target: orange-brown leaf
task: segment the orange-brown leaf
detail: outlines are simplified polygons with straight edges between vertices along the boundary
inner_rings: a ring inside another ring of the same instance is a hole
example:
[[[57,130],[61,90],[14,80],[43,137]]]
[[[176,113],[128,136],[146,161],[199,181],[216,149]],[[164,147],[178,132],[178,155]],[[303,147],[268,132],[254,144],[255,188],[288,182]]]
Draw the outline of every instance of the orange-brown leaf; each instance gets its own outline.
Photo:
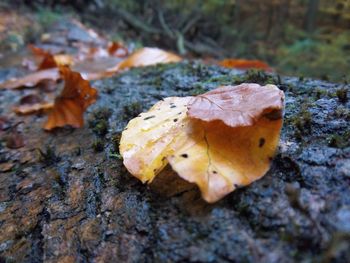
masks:
[[[49,102],[38,102],[40,103],[29,104],[25,104],[14,107],[13,109],[16,114],[25,115],[31,114],[35,113],[49,110],[53,108],[54,104],[55,103]]]
[[[268,170],[278,144],[280,131],[282,124],[282,119],[272,120],[262,116],[253,126],[240,127],[232,128],[219,121],[214,121],[208,122],[195,119],[191,121],[181,132],[179,132],[170,147],[169,151],[175,153],[167,158],[169,163],[179,176],[188,181],[197,184],[201,191],[203,197],[206,201],[211,203],[217,201],[229,193],[240,187],[245,186],[261,178]]]
[[[273,85],[260,86],[259,84],[245,83],[237,86],[225,86],[208,92],[193,98],[188,105],[188,115],[192,118],[194,118],[209,122],[212,121],[219,120],[223,122],[228,126],[235,127],[252,125],[263,115],[271,115],[271,119],[275,115],[281,118],[284,98],[283,92]]]
[[[178,62],[182,60],[182,58],[172,53],[156,48],[143,48],[138,50],[132,54],[118,65],[117,68],[119,70],[123,70],[135,67],[139,67],[153,65],[161,63],[167,63]]]
[[[109,55],[120,57],[124,57],[128,55],[128,49],[120,43],[118,42],[112,42],[108,47],[108,51]]]
[[[239,187],[247,185],[263,176],[268,170],[279,140],[280,130],[282,126],[283,92],[271,85],[262,87],[256,84],[246,84],[235,87],[222,87],[202,95],[197,98],[167,98],[163,101],[159,102],[147,112],[130,121],[127,127],[123,132],[120,144],[120,151],[124,160],[124,164],[131,174],[138,178],[143,182],[151,182],[158,172],[169,163],[179,176],[190,182],[197,184],[201,191],[204,199],[209,202],[215,202]],[[187,106],[192,113],[185,114]],[[200,106],[204,106],[204,111],[200,112]]]
[[[29,48],[35,56],[42,57],[44,57],[43,58],[37,69],[37,70],[41,70],[58,67],[59,66],[67,66],[72,65],[74,61],[72,56],[67,54],[58,54],[54,55],[47,51],[43,49],[37,47],[33,45],[29,45]]]
[[[258,60],[254,60],[238,59],[225,59],[217,63],[221,66],[229,68],[244,69],[242,70],[249,69],[261,69],[267,71],[271,71],[271,70],[270,66],[266,63],[262,61]]]
[[[57,127],[62,127],[68,125],[77,128],[82,127],[84,123],[83,115],[88,106],[89,106],[95,102],[97,98],[97,90],[91,87],[88,81],[83,79],[79,73],[71,71],[69,68],[63,67],[59,69],[61,74],[65,82],[65,85],[61,94],[55,101],[54,106],[52,110],[49,114],[48,119],[44,126],[44,130],[50,130]]]
[[[53,56],[54,55],[48,54],[46,55],[45,55],[37,70],[42,70],[46,69],[55,68],[57,67],[57,64]]]
[[[31,87],[35,86],[41,82],[47,80],[51,80],[56,81],[60,78],[59,72],[57,68],[52,68],[50,69],[42,70],[25,76],[21,78],[17,78],[9,80],[0,84],[0,89],[15,89],[23,87]]]

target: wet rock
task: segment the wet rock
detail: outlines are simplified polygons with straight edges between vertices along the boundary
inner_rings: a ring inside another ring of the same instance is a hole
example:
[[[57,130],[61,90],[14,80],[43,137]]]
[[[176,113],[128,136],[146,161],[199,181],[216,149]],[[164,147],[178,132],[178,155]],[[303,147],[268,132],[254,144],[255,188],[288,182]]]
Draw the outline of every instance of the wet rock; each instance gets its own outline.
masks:
[[[349,232],[349,166],[350,152],[349,147],[329,146],[328,138],[332,134],[342,135],[350,129],[344,116],[349,108],[349,102],[340,104],[338,100],[326,94],[335,93],[338,85],[315,80],[301,82],[296,78],[284,78],[277,84],[286,91],[285,121],[281,136],[281,146],[269,172],[260,180],[246,187],[237,190],[215,204],[209,205],[203,201],[197,188],[180,178],[169,168],[149,185],[144,185],[129,174],[123,166],[122,161],[113,155],[115,148],[114,136],[120,133],[133,115],[149,108],[161,98],[171,96],[184,96],[203,92],[224,84],[238,84],[251,79],[250,75],[237,75],[236,71],[193,63],[181,63],[134,69],[109,79],[95,81],[92,85],[99,89],[99,99],[85,114],[86,119],[96,119],[103,108],[108,108],[108,129],[104,129],[103,136],[87,124],[81,129],[59,129],[51,133],[42,131],[43,116],[11,117],[11,123],[22,121],[21,132],[25,137],[26,145],[18,149],[0,148],[0,164],[5,167],[0,175],[0,260],[12,262],[258,262],[305,262],[326,260],[330,254],[333,261],[338,262],[350,257],[348,249],[343,249],[343,245],[348,239],[341,239],[341,249],[334,245],[337,235],[344,236]],[[2,116],[11,115],[11,106],[19,99],[10,91],[1,90],[0,111]],[[309,112],[307,121],[308,129],[301,129],[296,135],[298,120],[305,111]],[[104,144],[100,151],[94,152],[93,145],[97,138]],[[322,98],[315,97],[316,88],[325,94]],[[287,187],[295,189],[293,198],[286,192]],[[258,81],[270,81],[275,78],[265,77]],[[341,114],[336,113],[341,107]]]

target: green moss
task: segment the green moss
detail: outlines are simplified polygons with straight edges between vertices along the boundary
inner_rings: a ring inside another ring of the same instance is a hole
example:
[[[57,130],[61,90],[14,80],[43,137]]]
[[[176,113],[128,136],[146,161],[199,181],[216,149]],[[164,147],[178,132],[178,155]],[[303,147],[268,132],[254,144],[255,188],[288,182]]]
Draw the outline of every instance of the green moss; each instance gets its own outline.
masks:
[[[196,96],[204,93],[207,91],[202,85],[198,84],[196,84],[190,92],[191,97],[192,96]]]
[[[43,8],[39,8],[38,12],[37,13],[37,18],[40,24],[46,29],[48,28],[54,23],[61,19],[62,19],[62,14],[56,11],[51,10],[53,9]]]
[[[41,149],[38,149],[40,154],[40,161],[45,164],[47,165],[51,165],[55,163],[60,161],[61,158],[56,154],[55,149],[55,148],[48,145],[43,152]]]
[[[350,146],[350,131],[346,131],[345,133],[341,135],[337,134],[334,134],[330,136],[327,138],[328,146],[338,148],[344,148]]]
[[[280,84],[281,81],[279,76],[275,76],[268,74],[265,72],[261,70],[251,69],[253,70],[248,70],[245,75],[240,75],[236,77],[235,82],[236,84],[245,83],[257,83],[261,85],[272,84]]]
[[[327,91],[319,88],[317,88],[316,90],[315,88],[314,97],[317,101],[318,100],[321,99],[321,98],[326,96],[327,95]]]
[[[121,137],[121,133],[116,133],[118,134],[114,134],[111,139],[114,152],[119,154],[119,146]]]
[[[94,133],[100,136],[103,136],[107,134],[109,126],[108,121],[104,120],[99,120],[101,121],[97,122],[96,127],[95,125],[92,129]]]
[[[100,152],[104,150],[104,144],[103,140],[99,139],[97,139],[93,142],[92,147],[93,148],[95,152]]]
[[[347,89],[345,88],[341,88],[336,91],[336,96],[337,96],[339,101],[342,103],[346,103],[348,100],[347,93]]]
[[[107,108],[100,108],[95,111],[92,114],[88,122],[89,123],[89,127],[92,128],[93,132],[99,136],[103,136],[107,134],[109,126],[108,120],[111,115],[111,110]]]
[[[108,108],[104,107],[103,107],[96,109],[92,114],[93,118],[96,119],[101,120],[99,119],[107,120],[109,119],[112,113],[112,110]]]
[[[335,111],[335,116],[338,118],[343,118],[345,120],[350,121],[350,110],[341,105],[342,106],[337,107],[337,109]]]
[[[142,104],[139,102],[133,102],[128,105],[125,105],[123,108],[123,119],[127,119],[125,120],[131,119],[139,115],[143,110]]]
[[[294,134],[297,140],[302,140],[303,136],[310,133],[311,129],[312,122],[312,118],[311,113],[307,110],[308,106],[308,104],[305,104],[305,106],[303,106],[298,115],[290,120],[291,124],[297,129],[294,130]]]

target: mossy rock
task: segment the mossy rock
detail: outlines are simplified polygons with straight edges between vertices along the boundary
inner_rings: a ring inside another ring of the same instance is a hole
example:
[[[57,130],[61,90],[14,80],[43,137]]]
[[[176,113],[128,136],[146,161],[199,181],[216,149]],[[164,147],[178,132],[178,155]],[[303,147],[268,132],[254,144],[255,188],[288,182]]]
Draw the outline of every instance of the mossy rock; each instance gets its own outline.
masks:
[[[350,228],[349,168],[350,149],[348,144],[343,144],[348,140],[349,122],[348,115],[350,104],[328,94],[336,94],[339,87],[335,84],[314,80],[281,77],[260,72],[237,73],[237,71],[194,63],[186,63],[163,65],[134,69],[109,79],[98,80],[92,83],[99,91],[99,100],[84,114],[88,123],[81,129],[59,129],[49,133],[42,131],[44,118],[40,116],[17,117],[10,113],[11,106],[17,98],[12,91],[0,91],[0,113],[10,117],[13,123],[25,122],[19,126],[27,145],[17,151],[1,147],[1,163],[13,163],[13,168],[0,175],[0,261],[13,262],[69,261],[88,262],[276,262],[324,261],[341,262],[350,256],[349,238]],[[286,97],[285,120],[279,149],[269,172],[259,181],[233,192],[219,202],[209,205],[202,200],[196,187],[182,180],[169,167],[149,186],[142,184],[127,172],[118,156],[117,147],[121,132],[131,118],[150,107],[160,99],[171,96],[184,96],[201,93],[221,85],[239,84],[243,82],[275,83],[284,90]],[[37,149],[41,149],[44,158],[40,157]],[[345,92],[349,94],[349,86],[344,86]]]

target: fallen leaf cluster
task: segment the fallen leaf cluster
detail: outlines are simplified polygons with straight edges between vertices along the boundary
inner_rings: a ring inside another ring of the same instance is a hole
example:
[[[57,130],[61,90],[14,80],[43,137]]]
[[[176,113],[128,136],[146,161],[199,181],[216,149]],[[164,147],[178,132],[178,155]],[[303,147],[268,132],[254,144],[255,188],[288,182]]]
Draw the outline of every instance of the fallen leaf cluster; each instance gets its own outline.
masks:
[[[44,130],[50,130],[54,128],[69,125],[76,128],[83,126],[83,114],[89,105],[95,102],[97,97],[97,91],[91,87],[88,81],[112,76],[118,72],[124,71],[133,67],[139,67],[162,63],[178,62],[182,59],[174,54],[155,48],[144,48],[140,49],[128,56],[129,50],[119,43],[114,42],[109,44],[106,49],[101,48],[90,48],[86,50],[86,46],[81,47],[82,51],[79,56],[75,57],[65,54],[54,55],[40,48],[30,45],[29,48],[35,56],[40,58],[36,71],[21,78],[13,79],[0,84],[0,89],[15,89],[23,87],[29,87],[50,86],[57,87],[57,81],[62,79],[65,83],[63,90],[59,96],[52,101],[44,101],[40,99],[33,101],[22,102],[17,106],[13,108],[16,113],[24,115],[40,112],[49,112],[48,120],[44,126]]]
[[[204,199],[209,202],[217,201],[237,188],[247,185],[263,176],[268,170],[279,140],[284,102],[284,93],[273,85],[260,86],[256,84],[242,84],[238,86],[225,86],[195,97],[169,97],[157,103],[148,111],[131,120],[123,132],[120,143],[120,150],[124,164],[130,173],[142,181],[150,183],[161,170],[169,163],[179,176],[188,181],[197,184],[201,191]]]

